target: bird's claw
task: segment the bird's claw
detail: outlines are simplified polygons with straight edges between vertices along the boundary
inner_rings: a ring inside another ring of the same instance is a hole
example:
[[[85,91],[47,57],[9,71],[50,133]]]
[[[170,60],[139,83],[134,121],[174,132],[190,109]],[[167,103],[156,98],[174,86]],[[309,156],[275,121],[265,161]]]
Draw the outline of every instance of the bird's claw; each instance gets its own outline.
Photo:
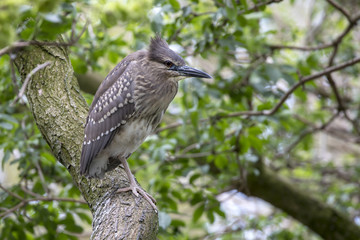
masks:
[[[137,197],[139,197],[139,194],[143,196],[149,203],[157,214],[158,210],[155,204],[156,204],[156,200],[149,194],[146,192],[141,188],[140,187],[131,185],[130,187],[127,187],[119,189],[115,192],[118,193],[132,191],[133,194]]]
[[[139,197],[139,195],[136,188],[132,188],[132,190],[133,194],[137,197]]]

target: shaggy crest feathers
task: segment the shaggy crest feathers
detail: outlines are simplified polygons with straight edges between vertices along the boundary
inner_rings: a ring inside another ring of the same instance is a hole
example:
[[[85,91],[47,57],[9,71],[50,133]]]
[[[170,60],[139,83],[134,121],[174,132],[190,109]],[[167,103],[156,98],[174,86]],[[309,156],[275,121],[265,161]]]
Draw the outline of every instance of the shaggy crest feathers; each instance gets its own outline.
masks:
[[[161,63],[162,63],[168,60],[172,61],[178,65],[185,65],[184,61],[180,56],[170,49],[166,41],[162,39],[159,35],[157,35],[153,38],[151,38],[151,40],[148,52],[148,56],[149,60],[154,61]]]

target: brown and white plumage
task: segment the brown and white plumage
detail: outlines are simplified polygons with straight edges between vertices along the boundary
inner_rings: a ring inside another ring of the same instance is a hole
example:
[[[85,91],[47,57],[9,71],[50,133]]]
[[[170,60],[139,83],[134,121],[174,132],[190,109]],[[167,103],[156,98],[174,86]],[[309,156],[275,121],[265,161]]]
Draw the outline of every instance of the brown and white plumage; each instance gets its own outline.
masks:
[[[127,56],[113,69],[101,84],[90,107],[85,129],[85,134],[81,157],[81,162],[80,172],[86,176],[102,178],[106,171],[110,170],[122,163],[128,168],[126,160],[141,144],[149,134],[151,134],[160,122],[165,111],[177,92],[179,80],[188,77],[210,77],[209,75],[199,70],[186,66],[184,60],[169,48],[166,42],[159,37],[155,37],[151,41],[148,51],[144,50],[138,51]],[[135,183],[129,169],[128,174],[131,185]],[[134,186],[130,189],[135,193]]]

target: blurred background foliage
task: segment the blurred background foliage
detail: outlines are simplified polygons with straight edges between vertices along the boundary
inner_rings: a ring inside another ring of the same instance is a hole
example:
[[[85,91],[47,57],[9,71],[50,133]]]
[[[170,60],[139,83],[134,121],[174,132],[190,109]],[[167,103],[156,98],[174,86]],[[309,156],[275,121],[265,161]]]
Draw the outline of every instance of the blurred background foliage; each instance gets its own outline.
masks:
[[[354,25],[345,33],[352,20],[359,16],[360,8],[356,1],[341,1],[341,7],[347,11],[349,17],[333,5],[334,1],[190,0],[111,0],[85,0],[81,1],[59,0],[2,0],[0,4],[0,49],[15,45],[21,41],[52,41],[61,33],[70,46],[70,56],[77,78],[86,80],[81,85],[85,97],[90,105],[97,85],[116,64],[129,53],[146,47],[151,36],[160,33],[175,51],[179,52],[189,64],[212,74],[213,80],[188,79],[180,83],[179,93],[169,109],[157,133],[151,136],[129,160],[139,183],[157,199],[160,219],[159,239],[320,239],[317,235],[282,211],[258,199],[246,196],[246,174],[256,171],[252,164],[261,158],[265,165],[290,182],[301,191],[308,193],[342,212],[360,225],[360,200],[359,187],[360,167],[357,162],[359,155],[359,66],[355,65],[330,75],[336,87],[324,76],[301,86],[272,114],[250,114],[273,109],[286,92],[304,76],[311,75],[328,67],[354,58],[359,55],[360,31]],[[65,168],[57,162],[35,124],[25,96],[14,102],[21,86],[20,79],[12,63],[16,52],[0,56],[0,155],[1,163],[0,184],[0,239],[88,239],[91,232],[91,215]],[[236,189],[232,182],[243,179],[243,189]],[[285,46],[303,46],[297,49]]]

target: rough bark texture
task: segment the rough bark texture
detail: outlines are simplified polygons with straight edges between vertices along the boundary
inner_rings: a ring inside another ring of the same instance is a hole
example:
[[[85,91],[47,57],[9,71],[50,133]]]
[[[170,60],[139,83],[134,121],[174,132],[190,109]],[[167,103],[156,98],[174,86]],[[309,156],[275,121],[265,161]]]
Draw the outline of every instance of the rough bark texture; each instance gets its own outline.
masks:
[[[260,172],[249,174],[247,178],[247,185],[250,195],[258,197],[270,203],[276,207],[283,210],[296,219],[301,222],[323,238],[329,240],[360,240],[360,228],[346,216],[335,209],[323,203],[312,196],[310,192],[298,189],[297,187],[278,176],[272,171],[260,163],[258,163],[257,168]]]
[[[50,65],[34,74],[28,85],[26,93],[36,123],[57,158],[68,170],[89,206],[93,215],[93,228],[92,239],[156,239],[158,224],[158,217],[148,202],[141,198],[135,198],[131,192],[119,194],[113,194],[118,187],[128,187],[128,181],[124,170],[119,167],[108,174],[103,180],[87,179],[79,174],[79,163],[83,138],[83,129],[88,109],[87,105],[81,94],[65,47],[33,46],[18,52],[15,62],[23,80],[37,65],[50,61]]]

